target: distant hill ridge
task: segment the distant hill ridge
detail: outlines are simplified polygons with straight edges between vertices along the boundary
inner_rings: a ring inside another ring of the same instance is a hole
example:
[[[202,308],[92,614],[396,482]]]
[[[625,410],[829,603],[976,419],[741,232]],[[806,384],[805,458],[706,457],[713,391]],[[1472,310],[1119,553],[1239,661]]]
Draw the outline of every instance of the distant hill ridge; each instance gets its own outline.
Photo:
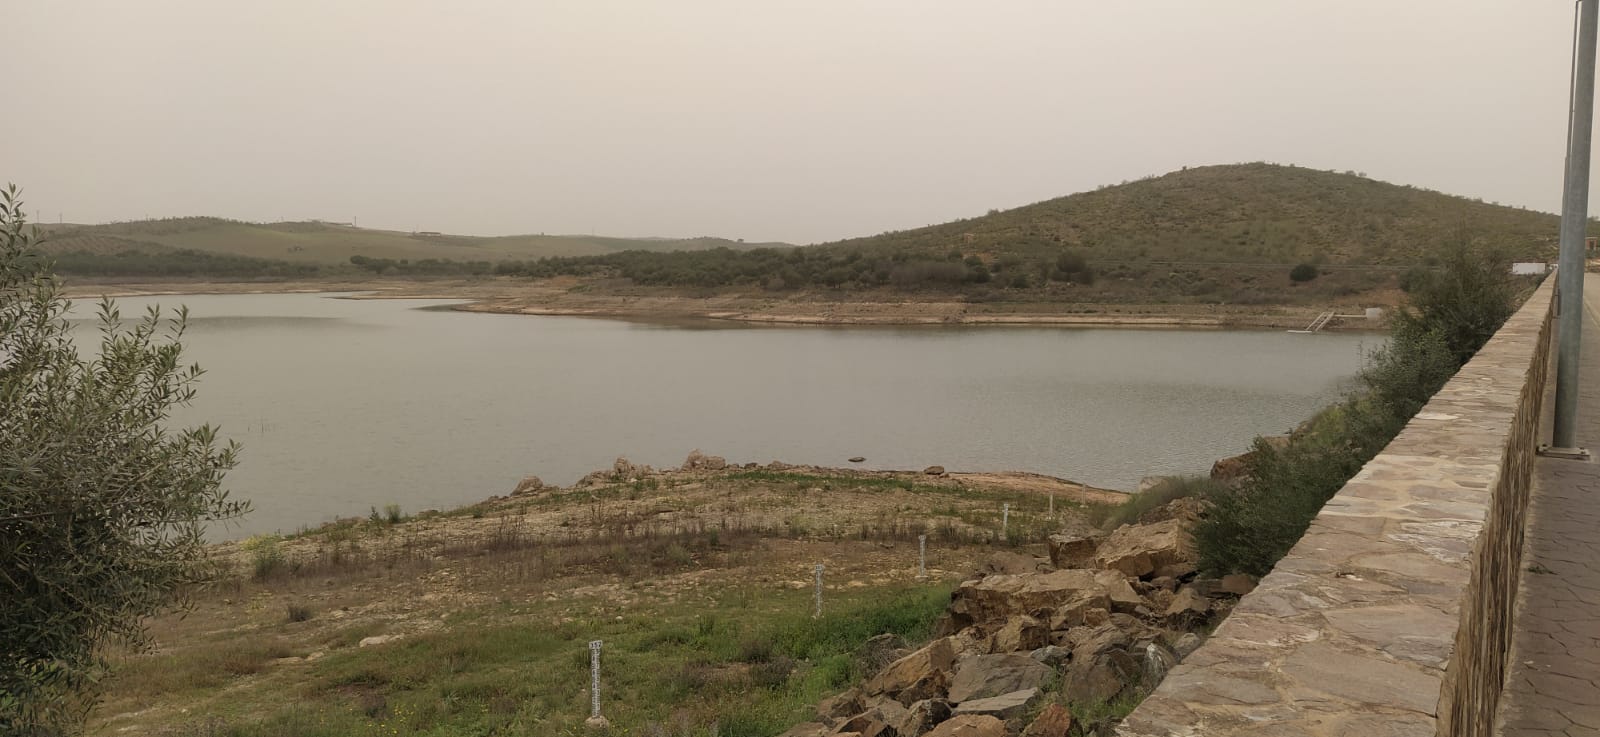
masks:
[[[190,250],[224,255],[322,265],[347,264],[352,256],[407,260],[442,259],[492,262],[549,257],[596,255],[628,250],[698,250],[724,248],[788,247],[780,243],[746,244],[738,241],[711,237],[683,238],[625,238],[577,235],[472,236],[365,229],[342,224],[314,221],[255,223],[214,217],[198,216],[90,225],[45,225],[44,251],[57,254],[80,252],[111,254],[129,251],[151,253]]]
[[[716,238],[650,239],[536,235],[485,237],[372,230],[325,222],[248,223],[206,216],[88,226],[49,226],[45,249],[55,254],[62,273],[95,276],[311,277],[367,272],[387,276],[573,276],[604,281],[606,290],[636,287],[757,290],[774,293],[820,293],[836,297],[923,292],[973,301],[1018,301],[1252,304],[1363,302],[1405,285],[1407,270],[1430,265],[1452,243],[1469,242],[1499,249],[1508,259],[1553,261],[1557,250],[1558,216],[1374,180],[1361,175],[1261,163],[1196,167],[937,225],[797,248],[782,244],[750,244]]]

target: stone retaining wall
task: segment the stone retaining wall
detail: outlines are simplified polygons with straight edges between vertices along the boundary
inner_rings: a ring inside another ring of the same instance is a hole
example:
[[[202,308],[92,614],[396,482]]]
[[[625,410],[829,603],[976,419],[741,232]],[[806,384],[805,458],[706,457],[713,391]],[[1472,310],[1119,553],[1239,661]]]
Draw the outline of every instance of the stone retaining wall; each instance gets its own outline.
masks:
[[[1393,441],[1327,503],[1302,539],[1203,645],[1176,668],[1119,728],[1121,737],[1233,735],[1334,737],[1348,735],[1477,737],[1491,732],[1506,665],[1522,545],[1523,525],[1544,389],[1555,279],[1549,279]]]

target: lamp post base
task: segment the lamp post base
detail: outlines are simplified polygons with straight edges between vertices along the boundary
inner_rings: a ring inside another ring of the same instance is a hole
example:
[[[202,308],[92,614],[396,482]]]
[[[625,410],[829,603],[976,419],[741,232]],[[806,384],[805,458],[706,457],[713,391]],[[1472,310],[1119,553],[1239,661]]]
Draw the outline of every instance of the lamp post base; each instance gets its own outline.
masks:
[[[1580,447],[1568,448],[1553,447],[1548,445],[1540,445],[1537,450],[1537,454],[1541,456],[1569,460],[1589,461],[1593,458],[1588,450]]]

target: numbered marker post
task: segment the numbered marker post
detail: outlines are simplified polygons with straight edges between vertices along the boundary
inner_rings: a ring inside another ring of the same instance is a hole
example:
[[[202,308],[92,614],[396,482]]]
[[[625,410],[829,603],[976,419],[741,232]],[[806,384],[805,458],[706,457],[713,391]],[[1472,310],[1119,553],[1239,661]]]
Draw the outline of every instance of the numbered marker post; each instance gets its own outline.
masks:
[[[1010,507],[1009,503],[1003,503],[1002,534],[1004,536],[1008,534],[1009,518],[1009,513]]]
[[[823,596],[823,586],[824,564],[816,564],[814,568],[815,589],[814,618],[820,618],[822,612]]]
[[[601,717],[600,708],[600,654],[603,641],[597,640],[589,642],[589,648],[591,652],[591,719],[597,719]]]
[[[1050,518],[1054,519],[1054,499],[1055,495],[1053,491],[1049,495],[1049,514]]]
[[[926,547],[927,535],[919,535],[919,561],[917,579],[927,579],[926,564]]]

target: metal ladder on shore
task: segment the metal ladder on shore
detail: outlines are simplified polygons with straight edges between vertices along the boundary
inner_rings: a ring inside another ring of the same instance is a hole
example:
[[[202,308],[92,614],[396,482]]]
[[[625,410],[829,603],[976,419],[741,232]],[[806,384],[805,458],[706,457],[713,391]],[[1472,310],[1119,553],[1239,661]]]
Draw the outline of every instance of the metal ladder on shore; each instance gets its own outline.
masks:
[[[1289,333],[1306,334],[1311,334],[1319,332],[1329,324],[1336,316],[1335,311],[1329,311],[1321,313],[1305,330],[1290,330]]]

